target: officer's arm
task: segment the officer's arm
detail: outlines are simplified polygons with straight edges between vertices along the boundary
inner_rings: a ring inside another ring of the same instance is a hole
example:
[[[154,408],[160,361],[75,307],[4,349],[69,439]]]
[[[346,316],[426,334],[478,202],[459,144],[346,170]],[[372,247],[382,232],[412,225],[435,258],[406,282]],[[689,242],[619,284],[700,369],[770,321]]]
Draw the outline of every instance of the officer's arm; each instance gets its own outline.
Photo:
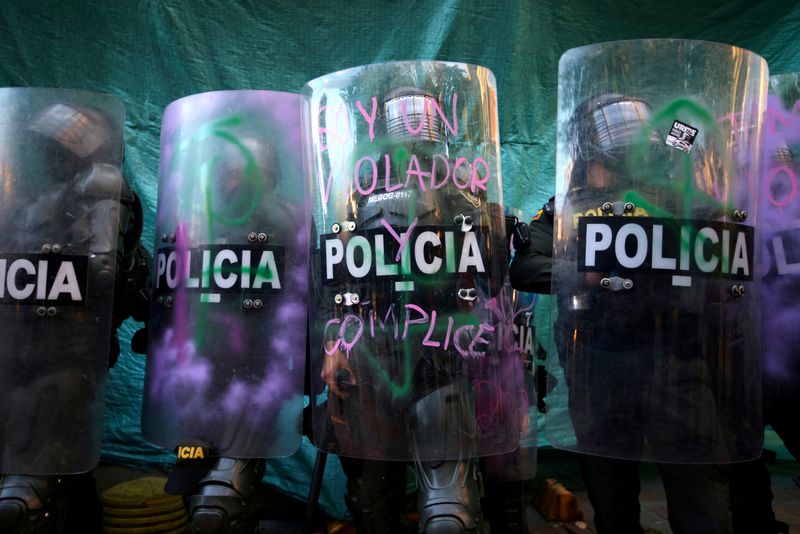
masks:
[[[141,204],[138,197],[126,183],[121,198],[120,243],[118,250],[114,308],[112,322],[115,332],[128,317],[132,318],[136,321],[144,322],[145,326],[134,333],[131,342],[132,351],[143,354],[146,352],[147,328],[149,321],[149,308],[151,284],[150,275],[151,255],[140,243],[143,218]],[[109,368],[117,361],[113,349]],[[117,342],[116,354],[119,350]]]
[[[552,198],[536,216],[527,227],[529,246],[516,249],[514,258],[510,266],[510,280],[513,288],[521,291],[550,294],[551,292],[553,230]]]

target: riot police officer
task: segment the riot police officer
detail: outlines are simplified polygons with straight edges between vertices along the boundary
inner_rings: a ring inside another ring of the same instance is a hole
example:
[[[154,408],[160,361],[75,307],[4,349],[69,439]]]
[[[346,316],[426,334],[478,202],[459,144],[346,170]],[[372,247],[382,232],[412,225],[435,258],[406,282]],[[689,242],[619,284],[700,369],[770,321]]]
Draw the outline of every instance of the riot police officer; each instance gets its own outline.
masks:
[[[44,89],[1,89],[4,115],[0,132],[3,196],[0,202],[0,257],[3,290],[0,311],[5,340],[2,352],[0,441],[0,529],[4,532],[99,532],[100,512],[91,475],[74,475],[91,470],[99,459],[100,438],[106,370],[115,364],[120,351],[116,330],[128,316],[143,322],[147,314],[149,263],[147,254],[139,244],[143,221],[140,201],[121,174],[123,107],[114,97],[76,91]]]
[[[796,308],[798,283],[795,262],[797,248],[796,231],[798,210],[796,181],[800,168],[796,155],[800,141],[800,123],[797,119],[798,83],[797,72],[770,76],[767,123],[763,129],[763,171],[761,175],[762,194],[759,208],[761,241],[764,252],[762,287],[763,369],[763,396],[764,424],[769,425],[782,440],[785,447],[795,459],[800,458],[800,430],[795,409],[800,399],[800,359],[797,354],[797,330],[791,326]],[[771,477],[766,465],[771,454],[766,451],[758,459],[732,465],[731,486],[734,533],[739,534],[750,532],[788,532],[788,525],[775,516],[772,506]]]
[[[265,458],[289,455],[299,447],[306,348],[307,234],[303,145],[300,132],[302,99],[299,95],[266,91],[221,91],[188,96],[172,103],[164,113],[156,242],[156,259],[143,417],[144,436],[179,453],[165,489],[188,497],[191,528],[198,532],[252,532],[256,521],[254,495],[265,469]]]
[[[728,466],[688,462],[692,458],[708,458],[724,445],[715,430],[719,425],[713,410],[706,419],[691,403],[713,407],[714,399],[708,381],[714,375],[703,360],[705,349],[693,339],[674,339],[687,324],[701,320],[702,309],[684,299],[681,314],[666,319],[652,303],[671,290],[659,279],[651,280],[625,270],[606,272],[573,272],[568,291],[556,291],[558,320],[553,329],[569,392],[569,409],[577,443],[573,447],[581,453],[581,470],[593,508],[598,532],[643,533],[639,520],[639,460],[646,445],[663,458],[666,450],[680,460],[658,462],[667,495],[670,526],[677,532],[730,532],[731,522],[727,494]],[[616,209],[603,210],[602,200],[622,197],[632,184],[627,165],[630,154],[642,139],[653,164],[665,169],[670,158],[656,132],[646,130],[653,108],[643,100],[619,94],[606,94],[588,99],[575,109],[569,124],[570,139],[574,144],[574,158],[561,221],[567,234],[577,232],[580,218]],[[518,230],[529,235],[530,245],[517,253],[511,267],[511,282],[516,289],[544,293],[551,293],[555,211],[552,197],[537,213],[528,226]],[[635,308],[631,301],[615,302],[605,294],[600,280],[617,278],[621,285],[631,278],[629,289],[637,294]],[[669,322],[676,322],[672,335],[674,356],[658,354],[659,332]],[[617,206],[630,217],[654,215],[660,206],[654,202],[646,206]],[[578,242],[562,240],[555,245],[566,249],[562,255],[576,263]],[[650,197],[668,207],[674,200],[668,190]],[[661,377],[658,362],[671,369],[672,377]],[[694,417],[684,419],[680,411],[688,409]],[[680,449],[675,446],[674,436],[682,436]]]
[[[488,81],[485,68],[433,62],[409,62],[358,67],[309,82],[313,116],[320,114],[315,148],[321,180],[314,217],[318,235],[311,239],[319,259],[312,260],[312,287],[315,291],[312,312],[312,362],[324,384],[313,396],[316,446],[339,454],[348,482],[346,500],[359,532],[402,532],[410,528],[403,519],[405,467],[401,460],[411,460],[416,474],[420,532],[479,532],[486,528],[480,509],[479,473],[475,457],[496,446],[498,453],[513,448],[519,438],[516,405],[517,391],[498,391],[496,377],[505,371],[509,384],[518,364],[488,332],[494,332],[495,309],[507,263],[502,209],[495,195],[499,176],[491,157],[493,146],[490,121],[477,110],[492,93],[470,96],[467,87],[476,80]],[[368,129],[347,133],[349,112],[369,123]]]

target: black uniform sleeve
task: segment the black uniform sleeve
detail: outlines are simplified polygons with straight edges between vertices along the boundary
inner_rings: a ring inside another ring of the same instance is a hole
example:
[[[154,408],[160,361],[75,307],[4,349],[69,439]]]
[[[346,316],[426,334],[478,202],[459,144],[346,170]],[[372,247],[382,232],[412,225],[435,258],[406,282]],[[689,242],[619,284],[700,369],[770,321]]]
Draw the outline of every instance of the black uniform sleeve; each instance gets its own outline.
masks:
[[[547,294],[551,293],[552,256],[553,240],[553,198],[551,198],[536,215],[528,227],[530,246],[522,250],[517,250],[510,266],[510,280],[513,288],[522,291]]]

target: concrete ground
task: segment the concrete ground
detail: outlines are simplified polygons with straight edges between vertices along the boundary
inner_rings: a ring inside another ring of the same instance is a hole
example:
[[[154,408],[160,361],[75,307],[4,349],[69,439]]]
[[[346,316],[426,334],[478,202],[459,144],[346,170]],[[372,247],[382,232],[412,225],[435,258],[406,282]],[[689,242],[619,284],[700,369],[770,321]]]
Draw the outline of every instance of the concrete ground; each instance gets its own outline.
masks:
[[[529,534],[538,534],[594,532],[593,512],[582,483],[577,458],[574,454],[549,448],[539,450],[537,477],[528,483],[530,501],[527,511]],[[338,534],[348,534],[355,531],[349,524],[320,517],[312,529],[302,527],[304,504],[283,495],[265,486],[259,489],[258,502],[269,503],[263,510],[264,515],[280,521],[264,524],[263,532],[294,534],[310,532],[334,532]],[[767,465],[771,475],[776,519],[790,525],[790,532],[800,532],[800,464],[780,452],[774,462]],[[533,506],[534,491],[540,487],[542,481],[548,478],[555,479],[574,495],[583,511],[584,523],[562,523],[547,521]],[[667,522],[666,503],[660,478],[654,465],[643,464],[641,472],[642,490],[640,500],[642,508],[641,523],[648,534],[673,534]],[[102,463],[95,472],[99,493],[110,486],[140,476],[164,475],[164,473],[142,472],[118,465]]]
[[[546,478],[555,478],[576,497],[584,513],[584,520],[588,527],[584,530],[570,524],[560,524],[546,521],[531,505],[528,510],[529,534],[542,534],[558,532],[594,532],[593,511],[582,482],[578,462],[574,454],[553,449],[540,449],[536,481]],[[791,532],[800,532],[800,478],[800,464],[784,455],[779,454],[774,463],[769,463],[768,468],[772,476],[773,508],[777,520],[788,524]],[[668,524],[666,501],[662,484],[657,470],[654,465],[643,464],[641,470],[641,524],[648,534],[673,534]]]

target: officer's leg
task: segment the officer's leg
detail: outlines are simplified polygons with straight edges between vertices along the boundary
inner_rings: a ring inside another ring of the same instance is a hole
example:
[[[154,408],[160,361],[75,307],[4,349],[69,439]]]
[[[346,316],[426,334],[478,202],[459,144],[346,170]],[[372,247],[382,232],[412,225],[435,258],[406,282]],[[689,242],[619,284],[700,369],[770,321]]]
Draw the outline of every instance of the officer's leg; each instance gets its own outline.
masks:
[[[483,499],[483,510],[485,510],[485,519],[491,526],[492,532],[502,532],[510,534],[520,534],[528,532],[527,521],[527,494],[523,481],[519,480],[498,480],[484,479],[485,495]]]
[[[415,461],[418,489],[418,506],[420,517],[420,532],[432,534],[451,534],[473,532],[486,532],[480,509],[480,492],[478,483],[479,473],[477,459],[464,459],[460,460],[436,461]]]
[[[765,423],[770,425],[783,441],[785,447],[796,460],[800,461],[800,427],[797,423],[797,407],[800,403],[800,383],[789,386],[785,385],[769,388],[770,399],[765,399],[765,410],[768,406],[769,411],[765,415]]]
[[[598,534],[641,534],[639,495],[640,491],[639,462],[611,457],[623,454],[636,457],[641,456],[644,438],[640,430],[638,408],[641,382],[627,380],[631,376],[641,376],[641,356],[635,351],[603,350],[581,343],[574,353],[568,352],[570,359],[564,360],[565,374],[569,388],[569,410],[574,427],[579,450],[594,451],[596,455],[580,454],[580,467],[589,500],[594,510],[594,521]]]
[[[207,534],[227,534],[252,533],[254,529],[252,502],[256,487],[262,478],[265,470],[265,462],[261,459],[236,459],[223,457],[218,459],[214,465],[200,482],[197,494],[191,497],[189,514],[193,532]]]
[[[536,448],[532,446],[519,448],[513,452],[481,458],[482,477],[484,486],[484,496],[482,500],[482,507],[485,520],[490,524],[492,532],[502,532],[511,534],[528,532],[527,517],[527,506],[529,495],[524,482],[533,479],[535,473],[536,455]]]
[[[750,461],[731,464],[731,509],[733,525],[733,533],[738,534],[748,534],[756,532],[760,532],[772,534],[778,532],[775,516],[772,507],[773,495],[771,489],[771,477],[762,457]]]
[[[696,460],[706,458],[726,458],[728,453],[727,440],[723,431],[726,424],[719,419],[716,395],[707,378],[715,371],[705,359],[689,356],[706,352],[692,339],[684,339],[664,361],[652,384],[653,398],[659,402],[651,402],[648,408],[652,414],[650,421],[657,422],[646,429],[648,442],[656,457],[670,458],[680,463],[658,464],[664,486],[670,527],[677,534],[701,533],[712,534],[729,534],[733,530],[730,506],[730,469],[728,465],[698,464]]]
[[[403,513],[405,486],[405,463],[340,457],[342,468],[347,477],[346,495],[345,499],[346,505],[352,516],[358,534],[381,534],[395,532],[410,532]]]
[[[463,402],[470,397],[463,393],[470,390],[464,377],[425,396],[415,404],[413,416],[410,421],[413,439],[414,464],[418,488],[418,507],[420,518],[420,532],[439,534],[446,533],[485,532],[487,528],[481,514],[480,503],[479,472],[477,460],[469,457],[471,447],[469,441],[474,437],[474,409],[471,402]],[[460,458],[454,460],[432,461],[421,458],[449,457],[455,449],[461,451]]]
[[[66,519],[66,532],[83,532],[87,534],[102,533],[103,529],[103,513],[102,504],[98,494],[97,482],[93,472],[90,472],[63,477],[66,490],[68,511]]]
[[[658,464],[665,490],[670,528],[677,534],[728,534],[733,532],[730,507],[730,470],[728,465],[678,464]]]
[[[0,532],[11,534],[59,534],[64,532],[64,524],[66,499],[64,493],[61,478],[56,476],[3,475],[0,479]]]
[[[640,491],[639,462],[588,455],[581,455],[581,469],[588,496],[594,510],[594,521],[598,534],[641,534],[639,495]]]

